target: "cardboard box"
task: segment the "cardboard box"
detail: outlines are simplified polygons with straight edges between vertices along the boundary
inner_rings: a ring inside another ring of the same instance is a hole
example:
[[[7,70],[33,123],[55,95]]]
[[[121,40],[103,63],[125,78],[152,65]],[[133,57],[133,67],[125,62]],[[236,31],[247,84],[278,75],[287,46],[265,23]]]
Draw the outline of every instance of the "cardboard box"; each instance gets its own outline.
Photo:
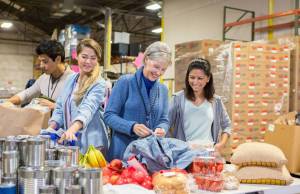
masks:
[[[279,125],[275,124],[274,127],[275,125],[274,131],[266,131],[265,138],[265,142],[268,143],[272,144],[280,148],[288,159],[288,164],[287,166],[290,172],[293,173],[300,172],[300,140],[299,142],[300,136],[300,126],[290,125]]]

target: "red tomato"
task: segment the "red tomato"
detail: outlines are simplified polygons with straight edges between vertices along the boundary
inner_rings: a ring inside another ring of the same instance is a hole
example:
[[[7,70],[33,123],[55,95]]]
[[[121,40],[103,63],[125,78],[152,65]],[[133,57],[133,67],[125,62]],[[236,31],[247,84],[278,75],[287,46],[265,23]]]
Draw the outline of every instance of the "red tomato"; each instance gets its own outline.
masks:
[[[127,168],[128,169],[124,169],[121,174],[122,179],[123,178],[127,178],[131,177],[131,173],[129,169]]]
[[[103,183],[104,185],[108,183],[110,183],[110,177],[108,176],[103,176]]]
[[[118,185],[126,184],[124,182],[124,178],[123,177],[119,177],[119,178],[116,182],[115,184]]]
[[[146,175],[141,171],[137,171],[133,172],[132,176],[133,180],[134,180],[138,183],[142,183],[145,179]]]
[[[223,164],[218,164],[217,167],[217,172],[221,173],[223,169]]]
[[[148,180],[152,182],[152,179],[150,175],[149,177],[148,173],[145,177],[145,180]]]
[[[148,180],[144,180],[146,181],[142,182],[141,186],[142,186],[147,189],[151,190],[153,188],[152,183],[152,182]]]
[[[120,177],[120,175],[112,175],[109,180],[109,181],[112,185],[116,184],[118,180]]]
[[[109,165],[110,168],[116,170],[121,170],[123,166],[122,163],[122,161],[118,159],[115,159],[111,161]]]
[[[102,170],[103,177],[104,176],[111,176],[112,174],[111,168],[110,170],[108,167],[104,167]]]

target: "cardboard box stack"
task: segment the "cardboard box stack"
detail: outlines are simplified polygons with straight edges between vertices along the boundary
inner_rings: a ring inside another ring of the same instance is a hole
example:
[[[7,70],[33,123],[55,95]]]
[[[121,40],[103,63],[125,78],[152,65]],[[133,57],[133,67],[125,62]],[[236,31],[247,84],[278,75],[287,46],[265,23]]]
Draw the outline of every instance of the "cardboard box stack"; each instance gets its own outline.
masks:
[[[264,135],[267,128],[279,115],[288,112],[289,94],[289,74],[290,58],[289,51],[284,49],[284,47],[277,44],[243,43],[241,42],[237,42],[232,45],[233,86],[232,95],[232,115],[231,115],[233,131],[232,137],[233,141],[231,147],[235,148],[241,143],[253,141],[264,141]]]
[[[272,41],[271,42],[282,45],[285,49],[289,49],[291,50],[291,54],[290,63],[291,63],[290,68],[290,90],[289,111],[300,111],[300,60],[300,36],[287,36],[285,37],[281,37],[276,39]]]
[[[175,92],[183,89],[185,84],[184,83],[185,76],[189,62],[195,58],[201,57],[206,59],[211,55],[213,54],[215,49],[219,47],[221,45],[222,41],[216,40],[210,40],[205,40],[195,41],[176,44],[175,47]]]

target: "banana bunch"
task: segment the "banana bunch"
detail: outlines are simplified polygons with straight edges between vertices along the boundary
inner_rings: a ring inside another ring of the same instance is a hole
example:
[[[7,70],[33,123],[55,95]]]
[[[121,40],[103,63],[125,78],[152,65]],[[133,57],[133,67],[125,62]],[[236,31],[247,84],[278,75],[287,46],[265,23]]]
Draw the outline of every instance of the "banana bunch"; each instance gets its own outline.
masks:
[[[98,150],[92,145],[90,145],[85,155],[82,156],[79,161],[79,164],[87,168],[104,168],[106,165],[106,161],[102,153]]]

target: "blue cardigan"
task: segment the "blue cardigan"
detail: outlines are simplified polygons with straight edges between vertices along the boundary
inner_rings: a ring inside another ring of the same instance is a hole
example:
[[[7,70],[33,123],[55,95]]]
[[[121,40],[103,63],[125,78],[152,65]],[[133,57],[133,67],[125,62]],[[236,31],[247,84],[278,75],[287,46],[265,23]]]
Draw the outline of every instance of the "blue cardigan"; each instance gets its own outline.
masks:
[[[157,80],[151,89],[148,97],[145,85],[141,77],[143,69],[142,66],[134,75],[124,75],[118,80],[113,88],[112,93],[105,111],[104,118],[106,123],[112,130],[112,139],[108,154],[108,159],[109,161],[116,158],[121,159],[123,158],[123,154],[127,146],[133,141],[139,138],[132,130],[134,124],[138,123],[146,125],[149,129],[154,130],[157,128],[163,128],[166,132],[169,128],[168,117],[168,89]]]
[[[71,111],[71,121],[73,122],[77,120],[83,122],[83,127],[81,130],[82,133],[80,141],[81,146],[80,149],[81,153],[85,153],[89,145],[94,145],[95,147],[104,146],[107,150],[108,144],[107,131],[103,119],[103,110],[101,113],[101,104],[104,100],[105,86],[105,81],[102,79],[96,81],[87,91],[78,107],[73,100],[68,106]],[[72,94],[73,89],[79,74],[73,74],[66,83],[63,91],[57,100],[55,109],[51,118],[50,121],[54,121],[59,125],[57,126],[65,130],[67,130],[66,112],[67,100]]]

